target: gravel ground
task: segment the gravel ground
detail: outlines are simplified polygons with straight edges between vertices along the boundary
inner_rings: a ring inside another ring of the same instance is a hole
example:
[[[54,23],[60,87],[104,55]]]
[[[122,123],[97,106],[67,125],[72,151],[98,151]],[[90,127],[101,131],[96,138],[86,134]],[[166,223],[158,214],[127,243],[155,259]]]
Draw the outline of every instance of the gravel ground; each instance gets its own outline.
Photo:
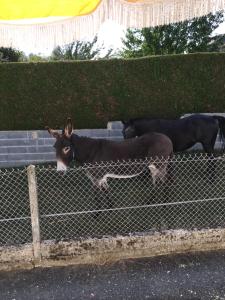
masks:
[[[120,261],[112,264],[102,266],[90,265],[49,268],[39,268],[32,270],[9,272],[0,272],[0,300],[30,300],[37,299],[46,300],[89,299],[167,299],[225,299],[225,251],[217,251],[208,253],[184,254],[168,256]]]

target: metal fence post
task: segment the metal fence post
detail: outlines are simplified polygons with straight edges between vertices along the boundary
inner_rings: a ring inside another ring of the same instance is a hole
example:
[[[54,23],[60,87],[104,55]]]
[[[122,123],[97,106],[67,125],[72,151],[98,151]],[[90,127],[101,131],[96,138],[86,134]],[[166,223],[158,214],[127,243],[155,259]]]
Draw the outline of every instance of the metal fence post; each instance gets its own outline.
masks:
[[[34,165],[31,165],[27,167],[27,174],[28,178],[29,194],[30,205],[31,219],[32,229],[33,243],[34,259],[37,260],[41,260],[40,232],[39,215],[38,203],[37,182],[36,176],[35,167]]]

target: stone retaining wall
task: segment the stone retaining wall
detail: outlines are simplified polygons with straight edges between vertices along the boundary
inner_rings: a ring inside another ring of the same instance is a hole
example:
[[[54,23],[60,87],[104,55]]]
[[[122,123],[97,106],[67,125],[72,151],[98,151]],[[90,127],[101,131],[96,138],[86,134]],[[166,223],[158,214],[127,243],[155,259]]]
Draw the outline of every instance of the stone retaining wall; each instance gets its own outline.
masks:
[[[16,247],[0,247],[0,270],[10,270],[20,268],[26,268],[56,266],[60,266],[72,264],[103,264],[110,263],[122,259],[148,257],[188,252],[217,250],[221,249],[225,249],[225,229],[209,229],[188,231],[186,230],[171,230],[131,236],[122,236],[110,237],[99,239],[81,239],[78,241],[46,241],[41,244],[42,259],[36,262],[33,257],[32,244]]]

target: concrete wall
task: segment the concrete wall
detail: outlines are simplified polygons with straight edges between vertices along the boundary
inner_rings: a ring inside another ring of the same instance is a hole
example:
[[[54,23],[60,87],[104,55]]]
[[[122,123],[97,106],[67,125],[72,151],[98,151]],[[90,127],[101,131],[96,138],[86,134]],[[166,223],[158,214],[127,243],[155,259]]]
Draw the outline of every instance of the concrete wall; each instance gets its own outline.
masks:
[[[0,131],[0,168],[22,166],[31,164],[35,164],[55,161],[55,152],[53,147],[55,139],[51,137],[47,131],[35,130],[37,131]],[[112,122],[114,123],[109,123],[107,129],[88,129],[76,130],[75,133],[81,136],[85,136],[95,138],[103,138],[117,140],[122,140],[122,126],[121,122]]]
[[[0,270],[9,270],[21,268],[25,268],[57,266],[65,266],[71,264],[101,264],[110,263],[122,259],[148,257],[188,252],[217,250],[221,249],[225,249],[225,229],[219,228],[217,229],[208,229],[188,231],[186,230],[171,230],[160,232],[145,233],[141,235],[127,236],[106,237],[101,239],[80,239],[76,241],[46,241],[41,244],[41,260],[35,260],[33,254],[33,249],[32,244],[23,245],[16,247],[0,247]]]
[[[49,134],[46,130],[42,131],[37,130],[35,131],[0,131],[0,168],[10,167],[23,166],[31,164],[35,164],[55,161],[55,152],[53,146],[55,140]],[[109,122],[106,129],[86,129],[76,130],[75,133],[81,136],[85,136],[95,138],[103,138],[115,140],[123,140],[122,131],[123,126],[119,120],[114,122]],[[202,150],[201,144],[197,144],[189,150]],[[220,141],[218,136],[215,148],[220,150],[221,146]],[[218,113],[217,115],[225,116],[225,113]],[[191,114],[187,114],[182,117],[184,117]]]

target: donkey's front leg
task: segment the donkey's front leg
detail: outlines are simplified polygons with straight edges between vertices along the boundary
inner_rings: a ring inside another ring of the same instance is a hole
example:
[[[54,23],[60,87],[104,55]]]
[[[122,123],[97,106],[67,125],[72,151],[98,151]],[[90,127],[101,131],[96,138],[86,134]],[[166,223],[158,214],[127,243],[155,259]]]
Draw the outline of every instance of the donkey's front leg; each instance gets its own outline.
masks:
[[[150,164],[148,167],[150,171],[152,176],[153,184],[154,186],[156,183],[156,182],[158,175],[159,171],[154,164]]]
[[[107,202],[107,207],[112,208],[112,202],[110,198],[109,191],[109,186],[107,181],[107,177],[105,176],[99,180],[98,183],[100,189],[104,195]]]

